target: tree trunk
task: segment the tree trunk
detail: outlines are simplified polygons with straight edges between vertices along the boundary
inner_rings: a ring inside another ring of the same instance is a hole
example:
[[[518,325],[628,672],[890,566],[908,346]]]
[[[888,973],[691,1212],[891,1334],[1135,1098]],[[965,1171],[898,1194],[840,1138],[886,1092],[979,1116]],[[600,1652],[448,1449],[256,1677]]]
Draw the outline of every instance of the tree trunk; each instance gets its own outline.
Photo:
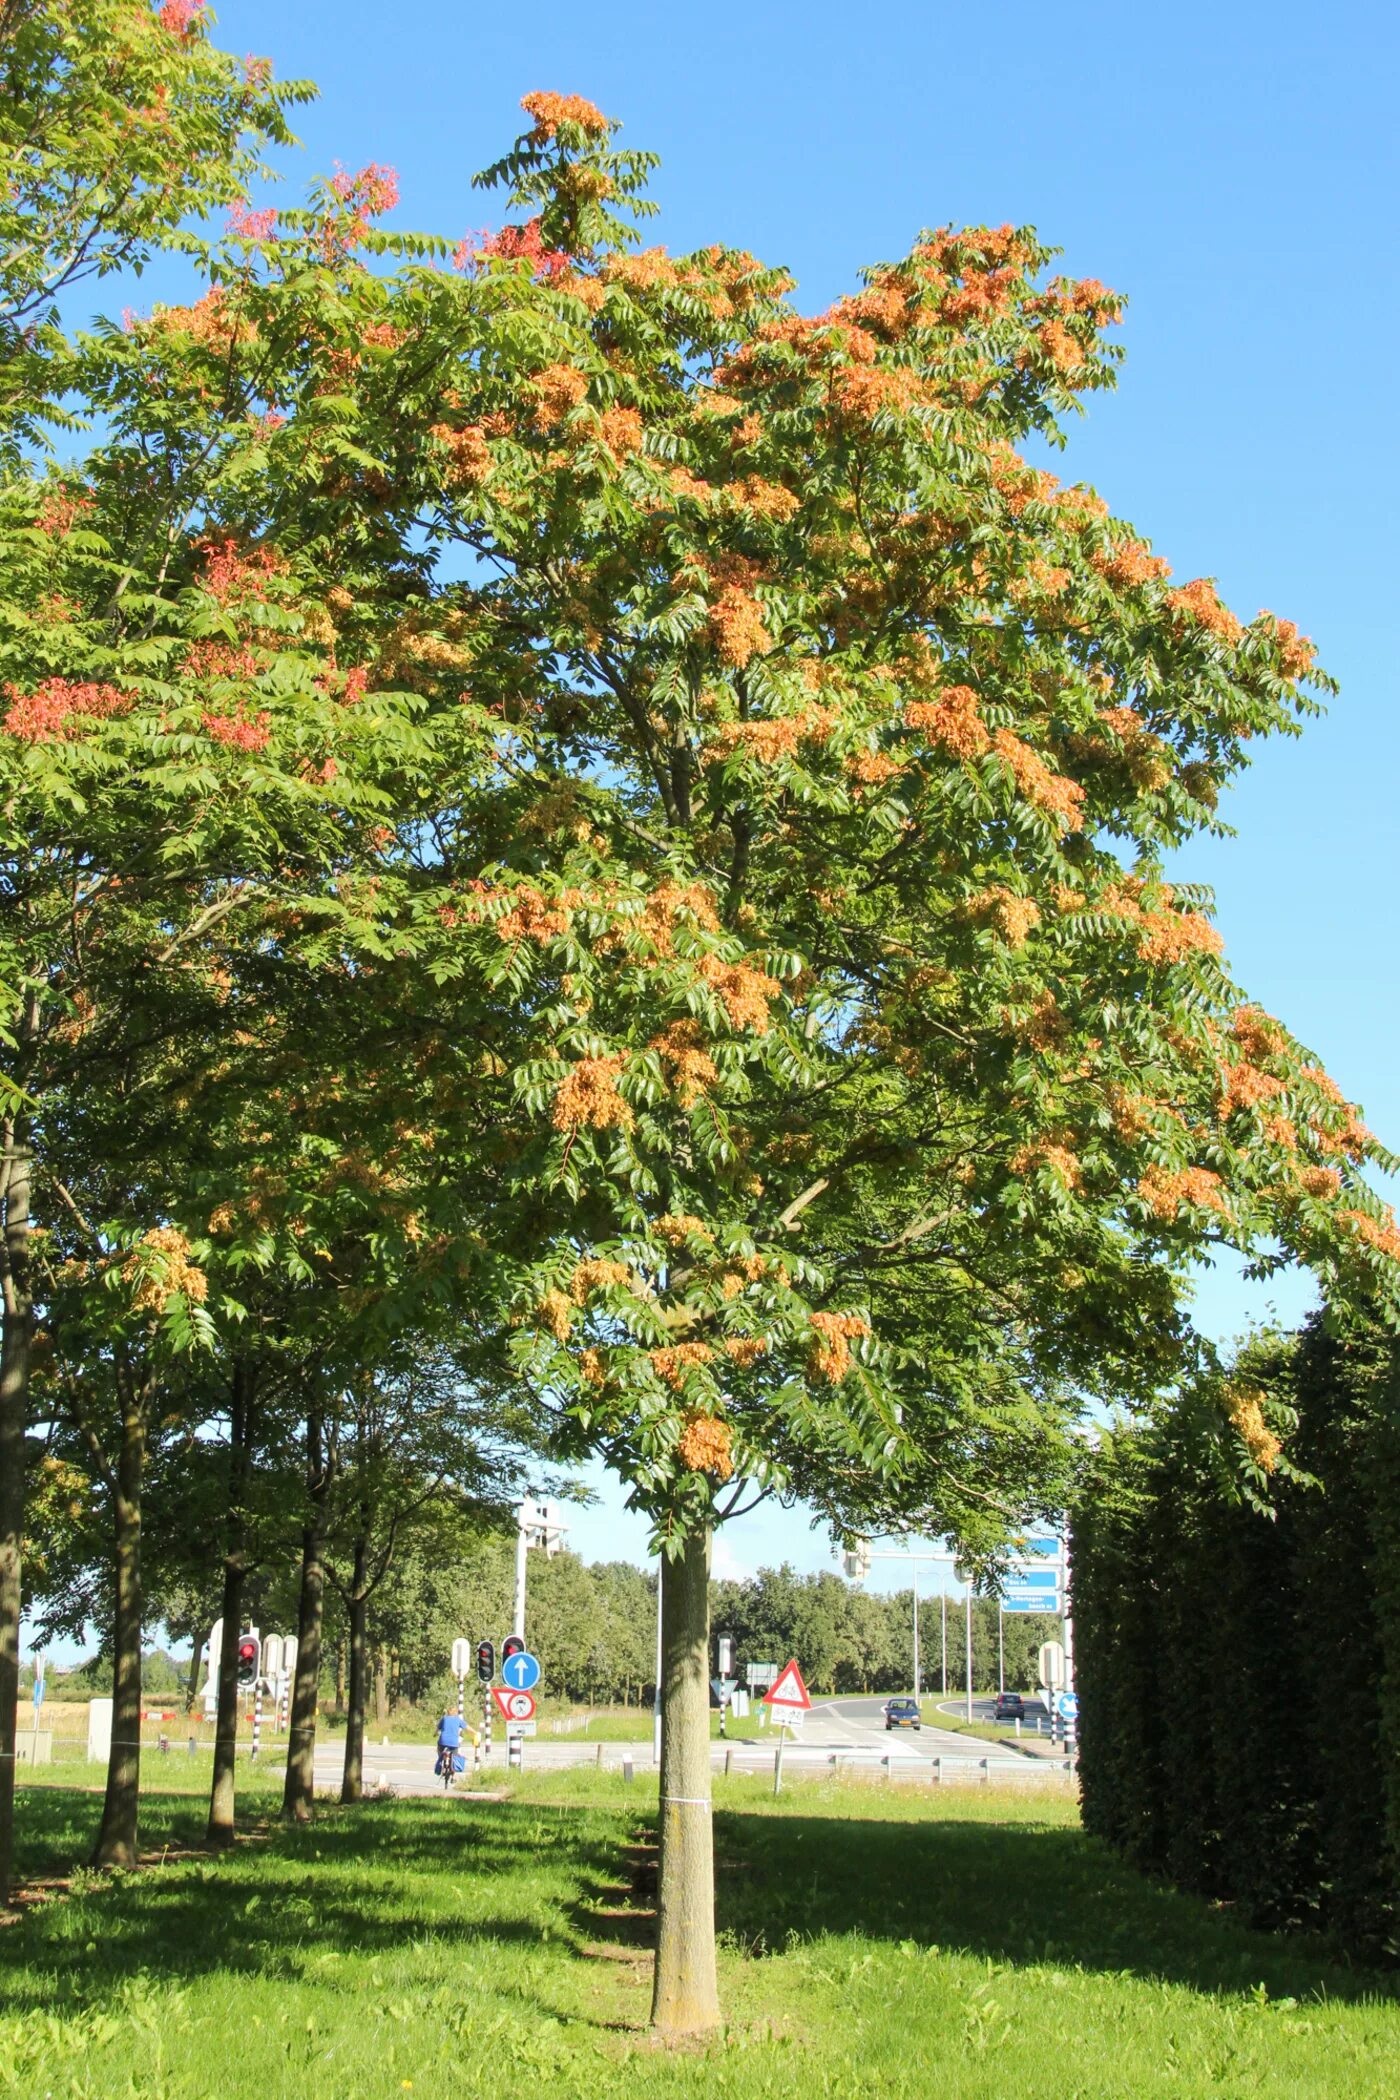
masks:
[[[236,1783],[235,1770],[239,1696],[237,1652],[242,1626],[242,1604],[246,1571],[241,1554],[226,1556],[222,1597],[223,1633],[220,1648],[212,1783],[207,1833],[210,1844],[232,1845],[235,1834]]]
[[[364,1541],[357,1540],[355,1550],[355,1570],[347,1608],[349,1627],[349,1676],[345,1760],[341,1796],[342,1803],[354,1803],[362,1799],[364,1733],[367,1672],[366,1630],[368,1599],[364,1592]]]
[[[213,1775],[207,1833],[210,1844],[232,1845],[235,1834],[236,1780],[235,1771],[238,1712],[237,1650],[242,1628],[243,1597],[247,1568],[245,1495],[252,1437],[253,1373],[245,1358],[234,1365],[230,1414],[229,1499],[226,1526],[221,1637]]]
[[[314,1796],[314,1757],[319,1704],[324,1603],[325,1570],[322,1556],[329,1474],[325,1461],[323,1416],[318,1398],[307,1409],[307,1518],[303,1527],[297,1658],[291,1703],[283,1811],[299,1822],[310,1821]]]
[[[114,1674],[112,1728],[103,1812],[91,1860],[94,1867],[134,1869],[138,1858],[142,1612],[141,1573],[141,1502],[146,1445],[144,1396],[132,1392],[122,1378],[121,1442],[114,1493],[114,1562],[115,1596],[113,1635]]]
[[[187,1708],[192,1710],[196,1703],[199,1685],[199,1670],[204,1651],[203,1635],[195,1633],[187,1683]]]
[[[651,2025],[663,2035],[680,2036],[708,2032],[720,2025],[715,1948],[713,1844],[710,1807],[709,1664],[708,1596],[710,1537],[708,1530],[690,1535],[679,1558],[667,1561],[662,1607],[662,1737],[659,1819],[658,1927]]]
[[[8,1904],[13,1882],[14,1807],[22,1582],[22,1546],[25,1500],[25,1448],[32,1335],[32,1305],[29,1270],[32,1167],[27,1131],[22,1119],[10,1115],[3,1123],[4,1149],[0,1164],[4,1195],[4,1229],[0,1241],[0,1283],[3,1287],[3,1328],[0,1332],[0,1905]]]
[[[376,1721],[381,1728],[387,1724],[388,1714],[387,1671],[387,1658],[385,1650],[381,1643],[375,1650],[375,1699]]]
[[[346,1643],[344,1637],[336,1641],[334,1667],[334,1709],[338,1715],[344,1713],[346,1690],[345,1676],[346,1670]]]

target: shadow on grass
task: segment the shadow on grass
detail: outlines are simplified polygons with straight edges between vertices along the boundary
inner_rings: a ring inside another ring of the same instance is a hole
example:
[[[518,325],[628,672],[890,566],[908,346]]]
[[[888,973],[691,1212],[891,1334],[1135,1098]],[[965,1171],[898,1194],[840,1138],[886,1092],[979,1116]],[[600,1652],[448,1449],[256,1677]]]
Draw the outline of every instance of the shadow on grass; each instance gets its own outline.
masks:
[[[653,1934],[650,1846],[636,1843],[636,1810],[607,1805],[552,1813],[528,1801],[449,1804],[400,1802],[329,1813],[308,1828],[273,1827],[265,1843],[208,1863],[184,1862],[37,1909],[0,1935],[0,2000],[11,2010],[99,2005],[141,1975],[185,1983],[218,1972],[338,1984],[334,1963],[343,1956],[400,1953],[409,1945],[453,1951],[552,1944],[597,1957],[644,1958]],[[756,1959],[829,1934],[966,1952],[1004,1964],[1066,1967],[1162,1980],[1204,1993],[1237,1993],[1265,1983],[1271,1997],[1399,1995],[1397,1980],[1350,1968],[1318,1943],[1251,1931],[1226,1913],[1142,1879],[1079,1830],[1031,1824],[717,1811],[718,1923],[729,1945]],[[29,1833],[47,1856],[81,1857],[90,1839],[93,1804],[46,1791],[42,1827]],[[203,1807],[168,1797],[147,1802],[143,1835],[148,1851],[200,1842]],[[364,1972],[349,1967],[342,1988],[360,1989]]]
[[[542,1945],[545,1937],[578,1950],[588,1927],[576,1899],[582,1886],[598,1888],[615,1869],[625,1830],[609,1815],[601,1832],[517,1804],[374,1804],[352,1811],[332,1810],[309,1827],[261,1826],[265,1841],[216,1855],[203,1850],[203,1806],[166,1797],[143,1801],[142,1848],[147,1860],[188,1846],[201,1856],[102,1881],[79,1874],[74,1895],[38,1904],[0,1934],[0,2002],[9,2010],[75,2011],[115,1997],[136,1978],[183,1984],[214,1974],[296,1979],[313,1972],[320,1987],[336,1988],[336,1958],[401,1954],[405,1947],[459,1949]],[[28,1819],[28,1866],[70,1870],[90,1847],[94,1817],[91,1801],[46,1790],[42,1813]],[[347,1970],[344,1989],[362,1988],[363,1970]]]
[[[1322,1993],[1340,1999],[1400,1995],[1400,1979],[1352,1967],[1330,1947],[1314,1939],[1254,1931],[1227,1910],[1147,1880],[1077,1828],[956,1821],[835,1820],[716,1813],[718,1925],[736,1947],[756,1957],[821,1934],[843,1934],[964,1951],[1009,1964],[1046,1964],[1167,1981],[1207,1993],[1236,1992],[1264,1982],[1272,1997]]]

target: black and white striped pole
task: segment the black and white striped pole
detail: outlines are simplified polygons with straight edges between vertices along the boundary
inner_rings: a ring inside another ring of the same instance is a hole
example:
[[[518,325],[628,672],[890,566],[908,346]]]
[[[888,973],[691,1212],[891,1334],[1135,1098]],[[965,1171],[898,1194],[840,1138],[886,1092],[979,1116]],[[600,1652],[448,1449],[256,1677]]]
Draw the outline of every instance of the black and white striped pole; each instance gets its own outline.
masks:
[[[254,1691],[253,1743],[251,1755],[255,1758],[259,1755],[261,1744],[261,1698],[264,1686],[273,1700],[272,1721],[275,1730],[280,1702],[280,1684],[283,1661],[284,1640],[280,1635],[270,1634],[263,1638],[258,1679]]]
[[[478,1641],[476,1648],[476,1673],[483,1692],[483,1732],[482,1736],[483,1758],[489,1759],[492,1742],[492,1716],[493,1702],[491,1694],[491,1685],[495,1675],[495,1645],[489,1638]]]
[[[256,1758],[259,1746],[262,1651],[258,1630],[254,1627],[239,1637],[237,1653],[237,1682],[240,1690],[252,1690],[254,1694],[254,1714],[252,1756]]]
[[[472,1665],[472,1649],[470,1641],[465,1637],[458,1637],[453,1640],[451,1651],[451,1671],[456,1680],[458,1693],[458,1719],[465,1724],[465,1682]]]

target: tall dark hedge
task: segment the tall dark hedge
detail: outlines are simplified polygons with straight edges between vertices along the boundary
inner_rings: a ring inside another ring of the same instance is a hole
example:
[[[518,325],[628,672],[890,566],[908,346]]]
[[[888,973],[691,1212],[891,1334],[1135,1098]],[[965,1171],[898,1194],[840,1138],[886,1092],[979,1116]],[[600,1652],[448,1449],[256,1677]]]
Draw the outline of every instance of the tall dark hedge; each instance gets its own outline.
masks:
[[[1280,1482],[1270,1514],[1227,1494],[1192,1428],[1106,1438],[1074,1526],[1074,1607],[1085,1823],[1143,1869],[1236,1905],[1256,1924],[1321,1927],[1367,1958],[1400,1956],[1400,1362],[1393,1341],[1366,1332],[1339,1341],[1316,1319],[1265,1365],[1266,1381],[1299,1411],[1289,1456],[1318,1483]]]

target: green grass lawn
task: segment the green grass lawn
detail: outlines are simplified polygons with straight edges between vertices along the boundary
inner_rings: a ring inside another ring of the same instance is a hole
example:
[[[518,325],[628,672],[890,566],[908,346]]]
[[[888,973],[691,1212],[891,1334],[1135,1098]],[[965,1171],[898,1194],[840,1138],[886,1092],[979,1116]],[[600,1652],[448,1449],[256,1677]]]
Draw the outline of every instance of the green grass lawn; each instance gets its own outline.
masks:
[[[925,1725],[995,1744],[1017,1741],[1014,1722],[993,1723],[975,1720],[969,1723],[961,1713],[954,1715],[942,1710],[941,1697],[926,1696],[921,1700],[921,1711]],[[1038,1740],[1033,1719],[1030,1723],[1023,1721],[1021,1740],[1032,1745]],[[1043,1725],[1039,1740],[1048,1747],[1051,1740],[1048,1727]]]
[[[1045,2088],[1061,2100],[1219,2094],[1305,2100],[1394,2092],[1400,2079],[1400,2004],[1390,1986],[1351,1971],[1314,1946],[1249,1933],[1227,1915],[1139,1880],[1082,1834],[1069,1800],[989,1788],[932,1796],[853,1781],[807,1782],[774,1801],[760,1780],[720,1782],[715,1812],[726,2036],[704,2052],[656,2050],[646,2039],[650,1922],[633,1901],[634,1843],[648,1831],[655,1788],[589,1769],[525,1776],[503,1800],[401,1802],[327,1811],[311,1829],[256,1834],[221,1861],[179,1855],[202,1829],[202,1803],[164,1792],[147,1798],[144,1840],[167,1863],[107,1885],[80,1874],[74,1894],[30,1910],[0,1933],[0,2092],[65,2100],[387,2100],[390,2095],[715,2096],[721,2100],[984,2100]],[[91,1796],[49,1785],[24,1789],[20,1817],[31,1870],[81,1855],[96,1816]]]

